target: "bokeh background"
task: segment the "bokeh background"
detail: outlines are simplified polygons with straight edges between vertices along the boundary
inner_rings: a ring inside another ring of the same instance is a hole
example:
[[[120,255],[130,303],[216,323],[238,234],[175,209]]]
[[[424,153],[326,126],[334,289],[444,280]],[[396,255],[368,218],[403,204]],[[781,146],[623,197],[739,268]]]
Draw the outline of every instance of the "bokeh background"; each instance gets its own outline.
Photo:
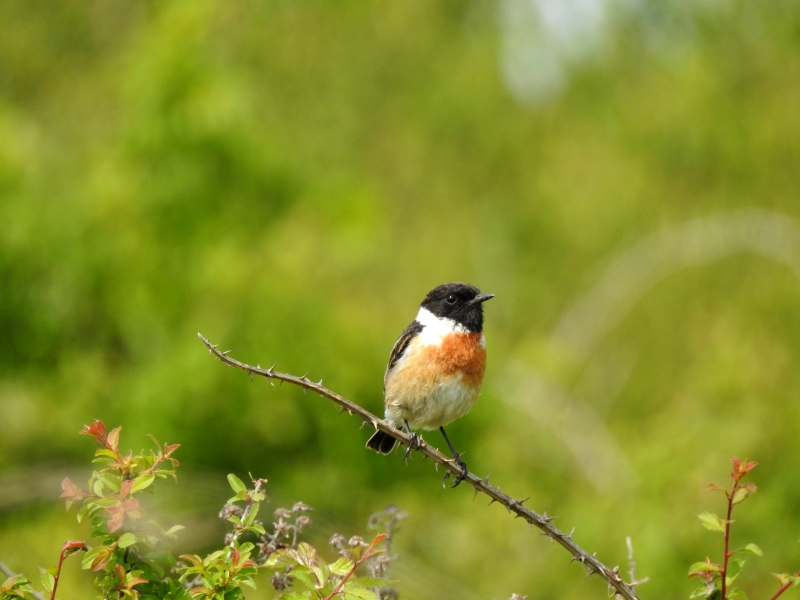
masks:
[[[147,433],[181,446],[179,484],[164,482],[150,509],[161,522],[189,525],[178,551],[199,551],[219,543],[224,528],[215,515],[226,494],[225,473],[268,477],[273,507],[301,500],[315,508],[313,534],[321,545],[333,532],[366,534],[367,516],[393,502],[411,515],[395,542],[402,599],[503,599],[516,592],[537,600],[603,598],[607,590],[557,547],[464,488],[443,490],[431,465],[365,451],[368,432],[325,400],[249,378],[214,361],[195,336],[199,331],[243,360],[310,376],[379,413],[383,370],[390,348],[429,288],[458,279],[497,295],[486,307],[489,362],[482,399],[450,432],[472,470],[549,515],[606,563],[627,569],[625,536],[633,538],[643,598],[682,598],[695,586],[684,577],[691,562],[720,555],[720,541],[694,518],[702,510],[722,511],[720,497],[702,491],[709,480],[725,484],[731,454],[758,460],[758,494],[739,511],[733,543],[756,542],[765,552],[739,580],[752,597],[769,597],[777,587],[769,572],[800,569],[800,401],[800,4],[792,0],[451,0],[398,2],[59,0],[45,3],[5,0],[0,5],[0,560],[37,578],[37,567],[54,565],[61,541],[87,535],[57,500],[61,477],[87,478],[93,443],[75,434],[95,417],[123,427],[122,446],[144,448]],[[89,598],[92,580],[75,562],[64,575],[60,597]],[[267,581],[251,598],[269,598]]]

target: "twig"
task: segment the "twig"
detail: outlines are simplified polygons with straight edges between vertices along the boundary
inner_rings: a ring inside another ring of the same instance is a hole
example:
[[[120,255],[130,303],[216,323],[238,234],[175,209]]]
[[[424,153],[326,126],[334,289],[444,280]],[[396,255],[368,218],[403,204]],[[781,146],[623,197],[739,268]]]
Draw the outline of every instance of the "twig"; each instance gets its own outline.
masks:
[[[588,553],[575,543],[570,534],[565,534],[551,524],[553,517],[539,514],[523,505],[523,501],[515,500],[488,483],[488,477],[482,479],[469,472],[465,479],[477,492],[481,492],[490,497],[491,503],[497,502],[514,514],[540,529],[542,533],[561,545],[573,556],[572,560],[582,563],[588,570],[590,575],[594,573],[598,574],[626,600],[639,600],[634,589],[622,579],[619,574]],[[274,379],[300,386],[304,391],[309,390],[336,403],[351,415],[357,415],[376,429],[385,432],[407,446],[412,438],[402,431],[395,428],[355,403],[311,380],[305,376],[299,377],[275,371],[274,366],[267,369],[252,366],[236,360],[220,351],[202,335],[198,333],[200,339],[218,359],[228,365],[244,371],[249,374],[266,377],[270,382]],[[456,476],[460,476],[463,472],[457,462],[426,444],[416,449],[425,457],[429,458],[436,464],[442,466]]]
[[[731,517],[733,505],[733,498],[739,482],[735,480],[732,492],[727,498],[727,511],[723,534],[724,540],[724,547],[723,562],[721,576],[721,587],[720,600],[727,600],[726,592],[727,582],[728,561],[732,554],[729,550]]]
[[[252,495],[248,493],[246,500],[246,505],[241,517],[240,518],[240,523],[244,524],[252,509],[254,502]],[[235,528],[231,536],[231,540],[229,544],[231,548],[235,548],[235,543],[240,536],[243,529],[239,528]],[[266,479],[259,479],[254,482],[255,484],[253,494],[259,494],[267,481]]]
[[[388,537],[387,534],[378,534],[372,541],[369,546],[364,552],[360,558],[354,562],[353,566],[333,590],[330,595],[325,598],[325,600],[332,600],[341,591],[348,580],[355,572],[360,565],[372,556],[376,546]]]
[[[9,569],[0,561],[0,572],[4,573],[8,578],[15,577],[19,575]],[[27,591],[37,600],[47,600],[41,594],[37,592],[28,584]]]
[[[649,577],[645,577],[641,580],[637,580],[635,575],[636,563],[634,559],[634,552],[631,537],[629,536],[625,538],[628,551],[629,571],[629,579],[630,577],[629,585],[633,588],[638,585],[646,583],[649,581]]]
[[[791,579],[783,584],[777,592],[772,596],[770,600],[775,600],[781,596],[793,583]],[[796,577],[800,577],[800,571],[794,575]]]

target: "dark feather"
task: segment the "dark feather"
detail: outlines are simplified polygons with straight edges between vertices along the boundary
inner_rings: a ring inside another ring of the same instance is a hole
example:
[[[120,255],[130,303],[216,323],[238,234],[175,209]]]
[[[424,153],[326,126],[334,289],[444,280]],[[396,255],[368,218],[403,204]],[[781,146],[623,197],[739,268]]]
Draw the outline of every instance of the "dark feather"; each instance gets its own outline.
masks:
[[[371,436],[366,445],[366,447],[382,454],[389,454],[394,447],[396,441],[395,438],[382,431],[378,430]]]
[[[424,328],[422,324],[415,320],[408,325],[397,340],[391,352],[386,371],[387,374],[398,362],[414,337],[420,333]]]

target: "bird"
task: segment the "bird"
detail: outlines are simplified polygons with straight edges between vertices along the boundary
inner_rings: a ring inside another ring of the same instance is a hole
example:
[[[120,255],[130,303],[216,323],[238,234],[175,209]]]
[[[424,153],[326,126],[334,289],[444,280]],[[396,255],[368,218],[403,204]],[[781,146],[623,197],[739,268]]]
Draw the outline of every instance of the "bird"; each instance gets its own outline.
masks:
[[[495,296],[480,291],[477,287],[465,283],[453,282],[439,285],[426,295],[414,320],[406,327],[393,346],[384,377],[385,421],[397,428],[403,427],[411,439],[404,458],[406,462],[412,450],[420,448],[423,440],[410,429],[440,430],[462,472],[454,481],[453,488],[467,477],[467,466],[453,446],[443,427],[468,413],[479,397],[486,365],[486,344],[483,332],[483,303]],[[379,429],[369,438],[366,447],[383,454],[389,454],[395,446],[395,438]]]

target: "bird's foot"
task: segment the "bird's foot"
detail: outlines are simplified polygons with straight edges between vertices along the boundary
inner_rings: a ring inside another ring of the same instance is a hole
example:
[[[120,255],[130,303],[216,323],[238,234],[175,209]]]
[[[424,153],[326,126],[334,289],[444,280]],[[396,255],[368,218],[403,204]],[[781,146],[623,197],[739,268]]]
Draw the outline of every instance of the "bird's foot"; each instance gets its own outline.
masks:
[[[456,452],[452,460],[453,460],[462,472],[455,476],[452,488],[457,487],[460,483],[466,479],[469,472],[466,463],[460,458],[461,454]],[[446,487],[445,483],[452,473],[447,470],[442,480],[443,487]]]
[[[404,457],[404,461],[407,466],[407,462],[408,464],[408,459],[413,451],[422,448],[424,442],[420,436],[415,433],[410,433],[410,439],[405,452]]]

